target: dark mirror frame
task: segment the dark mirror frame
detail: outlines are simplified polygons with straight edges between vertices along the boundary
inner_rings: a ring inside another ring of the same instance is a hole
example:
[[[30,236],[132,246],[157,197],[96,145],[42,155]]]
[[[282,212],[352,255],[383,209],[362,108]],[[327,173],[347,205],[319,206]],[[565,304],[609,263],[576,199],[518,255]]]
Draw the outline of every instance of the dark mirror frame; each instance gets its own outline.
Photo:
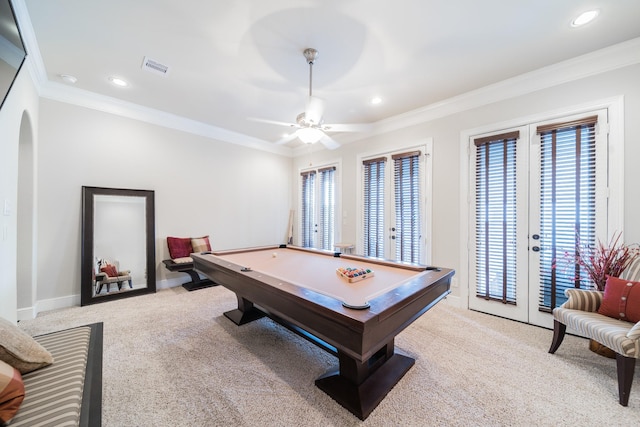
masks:
[[[149,190],[120,189],[82,186],[82,235],[81,258],[81,306],[152,293],[156,292],[155,240],[154,191]],[[147,288],[143,288],[96,297],[93,296],[93,275],[94,221],[94,195],[132,196],[145,198],[146,258]]]
[[[10,0],[0,0],[0,38],[4,39],[7,44],[15,48],[15,52],[18,56],[14,58],[15,62],[11,63],[6,61],[6,58],[0,58],[6,64],[0,70],[0,109],[1,109],[15,81],[25,62],[27,53],[24,44],[21,31],[17,21],[14,8]]]

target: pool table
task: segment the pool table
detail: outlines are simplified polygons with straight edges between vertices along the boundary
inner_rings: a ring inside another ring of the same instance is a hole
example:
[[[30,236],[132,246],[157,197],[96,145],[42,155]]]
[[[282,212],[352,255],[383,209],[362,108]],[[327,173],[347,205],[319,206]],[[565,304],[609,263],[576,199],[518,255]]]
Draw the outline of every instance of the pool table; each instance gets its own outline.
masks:
[[[366,419],[392,388],[413,365],[416,360],[395,352],[394,337],[449,293],[453,270],[304,248],[288,245],[279,245],[192,254],[195,268],[210,279],[236,293],[238,308],[223,314],[238,325],[266,316],[338,357],[338,367],[315,380],[316,385],[335,400],[362,420]],[[337,274],[337,269],[347,267],[372,271],[363,280],[349,279]]]

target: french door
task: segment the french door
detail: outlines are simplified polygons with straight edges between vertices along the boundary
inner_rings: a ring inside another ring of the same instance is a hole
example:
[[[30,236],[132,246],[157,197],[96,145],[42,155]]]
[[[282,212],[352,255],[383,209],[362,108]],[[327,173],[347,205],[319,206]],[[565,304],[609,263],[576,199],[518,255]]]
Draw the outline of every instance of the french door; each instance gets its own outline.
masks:
[[[472,137],[470,153],[472,205],[470,257],[469,308],[550,328],[552,322],[550,311],[564,302],[564,290],[569,287],[591,287],[583,272],[570,261],[582,245],[593,245],[597,239],[607,241],[607,134],[607,120],[606,109],[597,112],[532,124],[492,134]]]
[[[357,249],[365,255],[393,260],[417,263],[427,263],[430,258],[427,241],[428,227],[427,219],[430,202],[430,144],[427,145],[362,159],[362,208],[361,247]]]
[[[334,250],[336,227],[335,217],[336,207],[336,166],[328,166],[320,168],[302,171],[300,175],[301,191],[301,206],[300,229],[301,246],[329,250]]]

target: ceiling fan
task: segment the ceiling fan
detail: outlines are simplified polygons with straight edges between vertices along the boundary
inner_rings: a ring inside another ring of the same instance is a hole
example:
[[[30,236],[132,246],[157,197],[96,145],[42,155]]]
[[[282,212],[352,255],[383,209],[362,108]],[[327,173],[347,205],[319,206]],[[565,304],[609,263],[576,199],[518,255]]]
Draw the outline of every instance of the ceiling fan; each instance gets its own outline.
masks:
[[[312,89],[312,69],[319,52],[313,48],[307,48],[303,52],[305,58],[309,66],[309,93],[304,112],[297,115],[295,123],[282,122],[263,119],[255,119],[253,120],[296,128],[295,132],[280,139],[276,144],[284,144],[296,138],[307,144],[312,144],[320,141],[327,149],[336,149],[341,145],[327,134],[330,132],[365,132],[371,129],[371,124],[324,124],[323,117],[325,103],[323,99],[313,96]]]

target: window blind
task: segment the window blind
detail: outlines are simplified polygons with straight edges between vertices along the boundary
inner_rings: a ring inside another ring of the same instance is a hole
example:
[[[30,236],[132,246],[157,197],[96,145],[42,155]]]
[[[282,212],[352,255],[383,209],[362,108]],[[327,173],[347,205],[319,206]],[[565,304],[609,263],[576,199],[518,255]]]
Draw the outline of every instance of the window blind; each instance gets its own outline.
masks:
[[[330,250],[334,250],[335,212],[335,167],[329,167],[317,170],[320,177],[320,239],[321,249]]]
[[[420,205],[420,151],[411,152],[393,155],[394,167],[395,226],[396,246],[396,260],[417,263],[421,262],[421,223],[420,216],[421,212]]]
[[[304,247],[315,247],[315,227],[314,223],[315,201],[315,185],[316,171],[307,171],[301,173],[301,203],[301,245]]]
[[[516,227],[517,223],[516,212],[516,144],[519,137],[518,131],[475,139],[474,143],[476,147],[475,206],[476,233],[475,237],[476,259],[476,296],[489,300],[496,300],[506,304],[516,304]]]
[[[385,201],[384,186],[385,188],[385,172],[386,158],[382,157],[363,161],[364,174],[363,185],[364,205],[363,209],[364,213],[364,254],[367,256],[380,257],[384,257],[384,223]]]
[[[593,286],[586,273],[578,264],[572,262],[583,247],[595,245],[596,217],[596,145],[595,134],[597,115],[580,120],[537,127],[540,136],[541,164],[541,202],[540,232],[541,240],[540,265],[541,289],[539,299],[539,310],[549,311],[567,301],[563,291],[568,288],[592,288]]]

